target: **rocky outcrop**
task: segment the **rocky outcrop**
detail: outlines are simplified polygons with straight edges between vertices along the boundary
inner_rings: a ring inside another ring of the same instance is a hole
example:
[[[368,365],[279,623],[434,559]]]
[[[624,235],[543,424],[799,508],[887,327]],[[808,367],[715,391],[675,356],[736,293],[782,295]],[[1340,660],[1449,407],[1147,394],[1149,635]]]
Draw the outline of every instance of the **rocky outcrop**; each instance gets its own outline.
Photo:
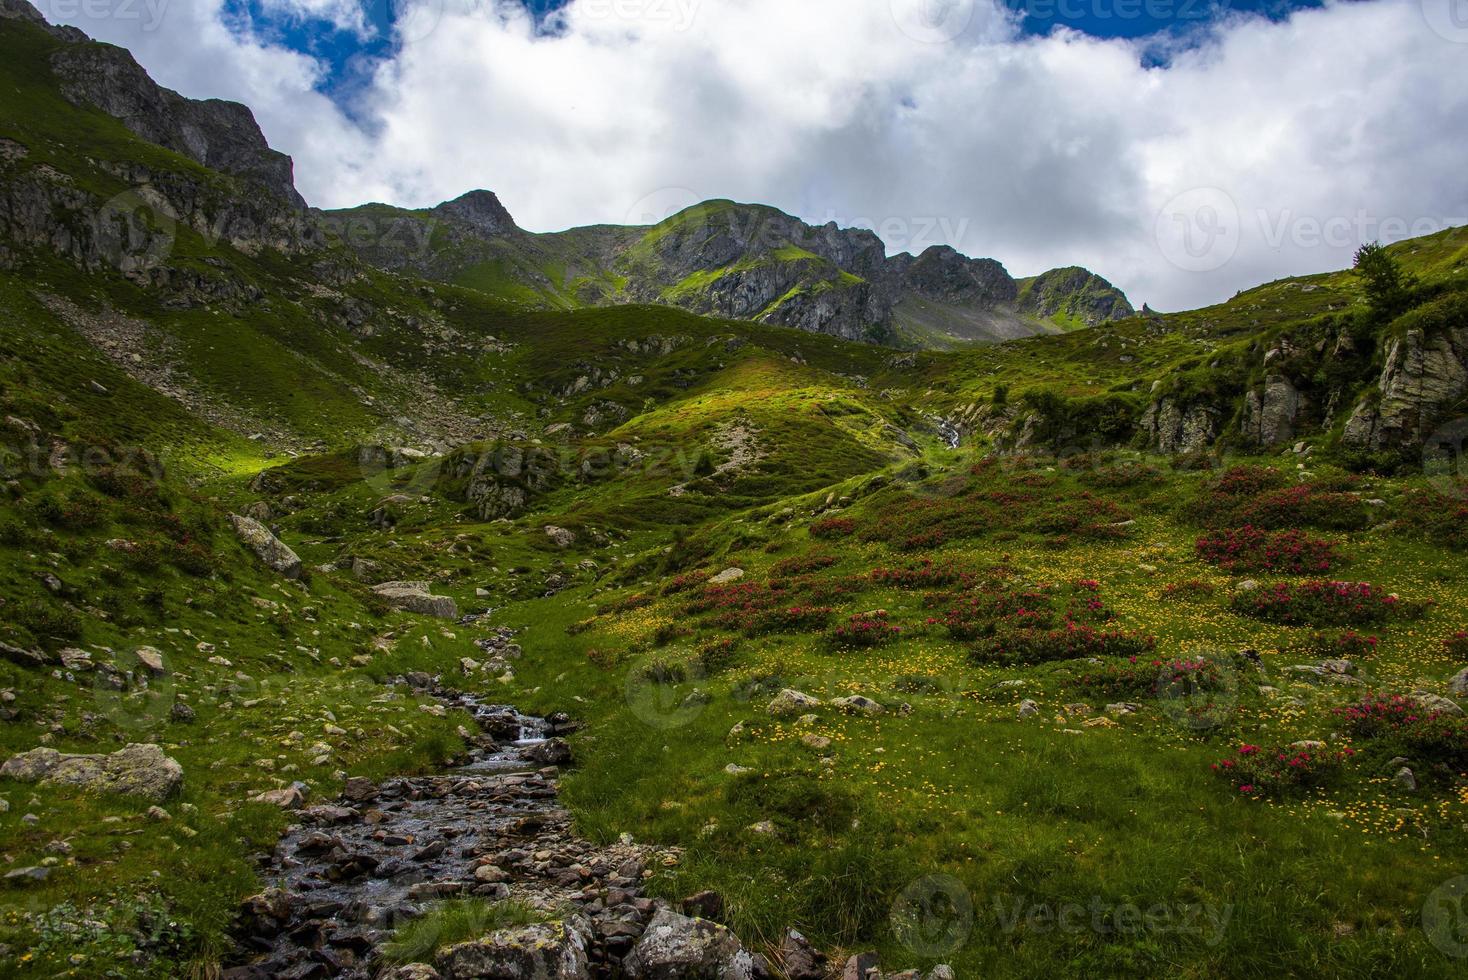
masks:
[[[60,83],[62,94],[76,105],[92,105],[117,119],[137,136],[181,154],[210,169],[247,180],[297,208],[304,209],[305,203],[294,188],[292,159],[270,148],[251,111],[241,104],[219,100],[194,101],[156,84],[125,49],[99,43],[72,43],[54,53],[50,64]]]
[[[42,747],[12,757],[0,767],[0,777],[51,785],[76,787],[89,792],[133,795],[155,802],[161,802],[177,792],[183,783],[184,773],[181,764],[164,754],[160,746],[150,743],[136,743],[108,755],[64,754],[54,749]]]
[[[1202,451],[1212,445],[1219,433],[1221,413],[1217,408],[1204,404],[1183,405],[1173,398],[1165,397],[1150,404],[1139,423],[1149,447],[1163,453],[1190,453]]]
[[[1049,271],[1023,285],[1018,309],[1023,313],[1042,318],[1059,317],[1089,326],[1126,318],[1135,314],[1135,310],[1122,292],[1105,279],[1083,268],[1068,267]]]
[[[1438,331],[1410,329],[1388,342],[1384,364],[1376,389],[1359,403],[1346,423],[1341,441],[1348,447],[1371,452],[1421,446],[1448,410],[1468,392],[1468,324]]]
[[[1240,431],[1241,438],[1246,444],[1264,449],[1269,449],[1293,442],[1298,434],[1307,402],[1304,397],[1287,378],[1279,375],[1272,375],[1266,378],[1262,388],[1251,391],[1245,396]]]
[[[295,552],[278,539],[267,527],[252,518],[231,514],[230,519],[241,541],[253,550],[262,562],[275,571],[289,579],[299,578],[302,570],[302,562]]]
[[[458,619],[457,605],[452,598],[430,594],[428,582],[385,582],[373,587],[373,592],[397,609],[422,615],[447,619]]]

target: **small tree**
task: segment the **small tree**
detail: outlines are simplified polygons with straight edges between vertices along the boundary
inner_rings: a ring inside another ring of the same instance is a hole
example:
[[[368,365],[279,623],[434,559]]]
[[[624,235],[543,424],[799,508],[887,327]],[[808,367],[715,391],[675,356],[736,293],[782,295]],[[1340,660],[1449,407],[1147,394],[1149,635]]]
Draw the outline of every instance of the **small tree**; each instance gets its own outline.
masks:
[[[1362,280],[1372,318],[1375,322],[1389,322],[1408,310],[1411,305],[1411,293],[1417,284],[1415,277],[1405,271],[1379,241],[1362,246],[1355,255],[1354,271]]]

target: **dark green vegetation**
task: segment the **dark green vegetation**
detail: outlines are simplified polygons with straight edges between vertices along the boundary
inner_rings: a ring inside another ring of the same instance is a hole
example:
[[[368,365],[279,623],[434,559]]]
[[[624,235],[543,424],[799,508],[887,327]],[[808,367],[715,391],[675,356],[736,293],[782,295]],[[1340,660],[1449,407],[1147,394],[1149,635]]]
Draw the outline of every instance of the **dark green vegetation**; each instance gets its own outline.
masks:
[[[960,975],[1441,976],[1462,971],[1451,942],[1421,926],[1424,904],[1459,871],[1468,811],[1463,720],[1422,696],[1450,697],[1468,645],[1468,507],[1430,438],[1463,409],[1451,385],[1425,399],[1407,352],[1447,365],[1464,346],[1464,230],[1363,253],[1360,270],[1268,284],[1207,311],[1138,317],[982,349],[916,354],[654,305],[579,306],[625,285],[595,269],[557,272],[564,303],[500,288],[521,278],[492,253],[431,284],[316,229],[311,216],[249,200],[249,185],[135,137],[109,116],[62,99],[48,58],[65,43],[24,22],[2,21],[0,182],[8,207],[0,258],[0,644],[0,751],[102,752],[153,740],[185,767],[184,789],[161,820],[142,800],[0,781],[4,869],[49,869],[0,884],[0,972],[25,976],[208,976],[226,954],[237,900],[259,887],[252,861],[289,819],[253,795],[298,781],[325,800],[349,777],[432,770],[463,749],[460,717],[381,683],[420,668],[498,700],[586,721],[564,792],[583,834],[606,841],[622,833],[687,848],[652,884],[669,897],[717,887],[743,940],[758,949],[795,924],[828,950],[876,947],[896,967],[950,960]],[[935,952],[893,926],[894,901],[946,874],[971,895],[975,928]],[[390,610],[367,583],[418,579],[486,619],[454,624]],[[426,955],[421,936],[463,935],[529,914],[510,906],[452,905],[401,937],[404,960]],[[299,580],[278,577],[235,539],[228,514],[259,513],[305,561]],[[526,656],[500,677],[462,669],[491,626],[518,626]],[[615,244],[617,230],[580,229],[539,243],[549,264]],[[785,687],[826,702],[784,717],[767,709]],[[1015,297],[1073,316],[1040,279]],[[141,688],[137,653],[156,648],[167,668]],[[133,197],[141,186],[169,198],[173,218]],[[783,245],[761,261],[820,267]],[[860,693],[883,711],[830,703]],[[700,279],[662,287],[697,294]]]

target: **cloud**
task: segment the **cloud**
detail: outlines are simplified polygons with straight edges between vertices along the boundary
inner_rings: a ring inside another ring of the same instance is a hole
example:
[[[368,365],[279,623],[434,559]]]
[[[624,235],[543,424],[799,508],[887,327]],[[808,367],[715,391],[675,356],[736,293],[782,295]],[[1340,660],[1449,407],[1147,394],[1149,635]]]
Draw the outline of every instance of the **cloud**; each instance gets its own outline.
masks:
[[[317,91],[319,69],[310,59],[224,27],[217,7],[193,7],[194,23],[168,16],[153,38],[123,39],[157,78],[191,95],[219,95],[251,103],[273,143],[295,156],[302,193],[321,207],[380,200],[421,207],[480,186],[495,189],[522,225],[536,230],[639,219],[651,203],[717,196],[769,203],[811,220],[875,226],[895,251],[946,241],[970,254],[998,257],[1018,275],[1064,264],[1085,264],[1162,309],[1198,306],[1275,277],[1343,267],[1360,240],[1400,238],[1468,219],[1468,186],[1461,180],[1462,134],[1468,127],[1468,48],[1410,0],[1335,3],[1276,22],[1239,16],[1174,49],[1165,67],[1146,67],[1141,54],[1167,42],[1102,40],[1060,29],[1043,38],[1021,36],[1011,12],[987,0],[576,0],[539,25],[513,0],[403,0],[399,44],[354,92],[351,119]],[[336,0],[280,0],[329,6]]]

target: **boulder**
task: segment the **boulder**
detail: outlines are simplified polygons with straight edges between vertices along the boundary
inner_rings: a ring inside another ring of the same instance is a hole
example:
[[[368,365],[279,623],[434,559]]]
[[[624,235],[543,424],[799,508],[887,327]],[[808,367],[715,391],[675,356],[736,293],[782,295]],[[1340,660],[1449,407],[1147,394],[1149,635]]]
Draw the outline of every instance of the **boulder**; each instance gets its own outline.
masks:
[[[874,700],[862,695],[853,695],[833,699],[831,704],[846,713],[873,716],[879,715],[885,712],[884,706]]]
[[[576,535],[571,530],[548,524],[544,529],[547,539],[558,548],[566,549],[576,542]]]
[[[867,952],[854,955],[847,960],[842,976],[842,980],[879,980],[879,960],[877,954],[873,952]]]
[[[434,595],[429,592],[429,584],[425,582],[414,582],[401,581],[383,583],[373,587],[373,591],[391,604],[394,608],[422,615],[448,619],[458,619],[457,605],[452,598]]]
[[[1419,691],[1413,693],[1412,697],[1414,701],[1427,711],[1439,714],[1455,716],[1461,716],[1465,713],[1457,703],[1443,696],[1428,692]]]
[[[484,937],[452,946],[438,954],[435,965],[444,980],[589,980],[591,975],[588,952],[591,933],[589,924],[580,916],[561,920],[496,931]]]
[[[525,756],[532,761],[542,766],[559,766],[569,764],[573,758],[572,752],[567,742],[560,738],[551,738],[531,746],[525,750]]]
[[[742,578],[745,573],[743,569],[738,567],[731,567],[723,570],[709,579],[709,583],[718,585],[731,583]]]
[[[1033,699],[1025,699],[1019,705],[1017,714],[1020,719],[1027,719],[1036,716],[1040,713],[1039,705]]]
[[[1468,668],[1465,668],[1453,677],[1449,682],[1449,689],[1452,694],[1460,696],[1468,696]]]
[[[42,747],[12,757],[0,767],[0,776],[27,782],[78,787],[90,792],[102,792],[134,795],[157,803],[174,794],[182,784],[184,773],[180,763],[164,754],[158,745],[150,743],[135,743],[108,755],[64,754],[54,749]]]
[[[756,972],[754,959],[730,930],[710,921],[680,915],[663,908],[654,917],[624,962],[624,972],[633,980],[752,980]]]
[[[799,715],[823,705],[820,700],[802,692],[787,688],[779,692],[769,705],[768,710],[770,715],[778,717]]]
[[[309,787],[302,783],[298,782],[289,787],[265,791],[251,798],[251,802],[273,805],[285,810],[300,810],[305,806],[309,793]]]
[[[242,515],[230,515],[230,519],[241,541],[253,550],[263,563],[286,578],[294,579],[300,576],[302,569],[301,559],[260,522]]]

